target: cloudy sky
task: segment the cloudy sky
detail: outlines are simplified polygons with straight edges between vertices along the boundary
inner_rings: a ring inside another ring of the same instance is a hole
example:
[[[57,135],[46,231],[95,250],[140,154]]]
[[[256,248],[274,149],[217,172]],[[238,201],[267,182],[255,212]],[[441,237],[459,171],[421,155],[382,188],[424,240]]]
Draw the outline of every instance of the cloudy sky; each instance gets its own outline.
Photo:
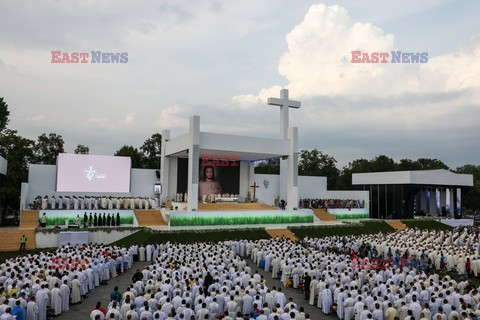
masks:
[[[308,0],[152,0],[126,1],[0,0],[0,96],[4,96],[11,110],[10,127],[18,130],[20,134],[34,139],[44,132],[62,134],[69,153],[79,144],[88,145],[93,154],[112,154],[125,143],[138,147],[153,133],[169,128],[174,136],[186,132],[189,115],[201,115],[201,131],[270,137],[279,137],[279,109],[265,104],[267,97],[279,95],[280,88],[289,88],[291,98],[302,101],[302,109],[290,110],[290,125],[299,127],[300,148],[317,148],[335,157],[340,167],[357,158],[385,154],[396,159],[426,157],[442,159],[452,168],[466,163],[480,164],[480,24],[478,20],[480,1],[428,0],[383,1],[379,0],[312,1]],[[428,64],[354,64],[350,63],[352,50],[367,52],[428,52]],[[65,52],[128,52],[128,64],[51,64],[51,50]]]

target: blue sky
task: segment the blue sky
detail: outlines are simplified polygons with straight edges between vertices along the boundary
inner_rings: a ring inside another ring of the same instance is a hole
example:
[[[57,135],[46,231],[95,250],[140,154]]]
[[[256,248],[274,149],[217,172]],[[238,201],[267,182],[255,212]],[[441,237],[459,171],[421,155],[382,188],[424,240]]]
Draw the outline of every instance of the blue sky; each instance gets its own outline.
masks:
[[[0,0],[0,95],[6,98],[11,110],[10,127],[18,129],[20,134],[34,139],[42,133],[56,132],[64,137],[68,153],[78,144],[89,145],[92,154],[111,154],[125,144],[139,146],[153,133],[169,128],[174,136],[186,132],[189,115],[201,115],[201,130],[244,135],[278,137],[279,111],[264,102],[270,96],[278,96],[280,88],[287,87],[292,98],[302,100],[303,108],[291,111],[290,125],[300,127],[300,148],[317,148],[335,157],[341,166],[356,158],[386,154],[396,159],[426,157],[439,158],[452,167],[468,163],[479,164],[478,135],[480,71],[480,26],[476,12],[480,12],[480,1],[385,1],[363,0],[341,1],[218,1],[214,0],[144,1],[133,3],[129,1],[14,1]],[[367,52],[397,50],[430,53],[427,65],[354,65],[344,62],[356,48]],[[66,52],[100,50],[107,52],[129,52],[128,64],[96,65],[51,64],[51,53],[54,49]]]

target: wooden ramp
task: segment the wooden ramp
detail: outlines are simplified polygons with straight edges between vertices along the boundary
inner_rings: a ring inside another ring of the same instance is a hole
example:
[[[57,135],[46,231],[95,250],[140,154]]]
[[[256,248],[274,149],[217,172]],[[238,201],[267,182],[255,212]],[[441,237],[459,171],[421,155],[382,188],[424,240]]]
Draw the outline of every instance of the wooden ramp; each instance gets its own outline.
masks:
[[[329,213],[324,209],[312,209],[316,217],[322,221],[337,221],[337,219],[333,215]]]
[[[283,237],[289,239],[293,241],[298,241],[298,238],[294,235],[296,234],[292,233],[289,229],[266,229],[266,232],[273,238]]]
[[[15,251],[19,250],[20,246],[20,240],[23,234],[27,237],[26,250],[34,250],[36,247],[36,238],[34,229],[28,229],[12,228],[10,229],[0,229],[0,251]]]
[[[21,215],[20,222],[20,228],[27,229],[34,229],[38,227],[39,211],[37,210],[24,210]]]
[[[0,229],[0,251],[18,251],[20,247],[20,240],[23,234],[27,237],[26,250],[32,250],[36,249],[36,238],[35,229],[38,225],[38,210],[23,210],[20,219],[20,228],[5,228]]]
[[[262,203],[244,203],[230,202],[232,203],[224,202],[220,202],[216,203],[198,203],[198,211],[238,211],[261,210],[278,210],[275,208]]]
[[[163,218],[162,214],[160,210],[134,210],[137,221],[139,226],[163,226],[167,225]]]
[[[392,227],[397,230],[402,230],[407,228],[407,226],[405,224],[398,220],[388,220],[387,223],[388,224]]]

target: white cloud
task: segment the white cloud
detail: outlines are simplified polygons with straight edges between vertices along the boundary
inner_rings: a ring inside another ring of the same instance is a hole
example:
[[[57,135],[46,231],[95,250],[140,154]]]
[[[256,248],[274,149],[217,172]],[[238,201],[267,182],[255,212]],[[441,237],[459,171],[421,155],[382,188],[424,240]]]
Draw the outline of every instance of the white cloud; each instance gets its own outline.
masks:
[[[125,115],[124,119],[119,122],[120,125],[125,125],[129,126],[133,124],[135,120],[135,113],[129,113]]]
[[[176,105],[163,109],[160,111],[160,115],[154,123],[154,126],[163,129],[167,129],[179,127],[182,128],[187,128],[188,124],[188,119],[186,116],[186,114],[182,108]]]
[[[338,6],[329,6],[319,4],[311,7],[302,22],[296,26],[286,36],[288,51],[283,54],[279,61],[278,72],[288,80],[287,87],[295,97],[306,99],[323,95],[336,95],[384,97],[406,93],[425,92],[437,92],[466,89],[480,86],[480,80],[478,76],[480,69],[480,36],[465,43],[458,52],[438,57],[431,57],[427,64],[385,64],[351,63],[352,58],[351,51],[374,52],[389,52],[403,49],[395,47],[393,34],[384,34],[382,29],[369,23],[352,21],[345,8]],[[265,96],[271,95],[271,91],[278,91],[278,85],[270,88],[261,89],[259,93],[233,97],[233,102],[254,103],[266,100]]]

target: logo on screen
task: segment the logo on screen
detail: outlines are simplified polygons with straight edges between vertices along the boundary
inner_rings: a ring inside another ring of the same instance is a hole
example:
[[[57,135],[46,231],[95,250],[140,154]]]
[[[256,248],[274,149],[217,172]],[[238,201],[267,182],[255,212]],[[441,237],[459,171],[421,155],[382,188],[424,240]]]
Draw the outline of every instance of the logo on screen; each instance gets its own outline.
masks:
[[[94,170],[92,165],[87,169],[85,169],[84,174],[87,180],[91,181],[97,179],[106,179],[106,174],[97,174],[97,170]]]

